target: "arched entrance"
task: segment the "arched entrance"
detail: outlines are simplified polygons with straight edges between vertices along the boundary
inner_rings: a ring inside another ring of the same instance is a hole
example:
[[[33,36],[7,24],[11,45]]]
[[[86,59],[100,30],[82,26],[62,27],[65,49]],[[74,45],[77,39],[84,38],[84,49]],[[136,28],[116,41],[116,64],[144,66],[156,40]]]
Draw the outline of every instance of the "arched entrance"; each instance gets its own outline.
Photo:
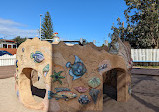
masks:
[[[45,85],[41,83],[44,83],[44,80],[43,80],[41,75],[39,80],[37,79],[36,81],[36,76],[38,79],[38,75],[39,73],[35,70],[31,68],[24,68],[21,73],[19,77],[19,87],[20,99],[23,104],[28,107],[38,109],[43,109],[44,107],[43,103],[42,103],[45,96],[46,91],[45,86]]]
[[[129,77],[130,77],[128,73],[123,69],[119,68],[116,68],[112,69],[104,73],[103,74],[103,94],[105,94],[110,97],[118,101],[127,101],[129,95],[128,94],[128,84],[130,80]]]
[[[104,82],[103,85],[103,94],[105,94],[113,99],[117,100],[117,70],[115,69],[111,69],[113,70],[110,70],[106,73],[105,73],[103,77],[104,77],[103,82]]]
[[[31,88],[32,94],[34,98],[37,102],[40,102],[44,99],[46,91],[46,87],[44,82],[44,78],[38,71],[34,70],[32,70],[31,73]]]

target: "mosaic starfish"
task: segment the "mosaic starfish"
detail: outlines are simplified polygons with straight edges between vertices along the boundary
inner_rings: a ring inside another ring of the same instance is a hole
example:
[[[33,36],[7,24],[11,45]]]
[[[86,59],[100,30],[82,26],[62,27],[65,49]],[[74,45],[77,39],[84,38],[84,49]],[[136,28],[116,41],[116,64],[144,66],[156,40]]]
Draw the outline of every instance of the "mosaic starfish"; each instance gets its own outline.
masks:
[[[54,71],[54,75],[49,76],[53,78],[53,83],[57,81],[61,84],[62,84],[61,78],[62,79],[66,77],[60,76],[60,74],[64,71],[59,71],[57,74],[55,70]]]

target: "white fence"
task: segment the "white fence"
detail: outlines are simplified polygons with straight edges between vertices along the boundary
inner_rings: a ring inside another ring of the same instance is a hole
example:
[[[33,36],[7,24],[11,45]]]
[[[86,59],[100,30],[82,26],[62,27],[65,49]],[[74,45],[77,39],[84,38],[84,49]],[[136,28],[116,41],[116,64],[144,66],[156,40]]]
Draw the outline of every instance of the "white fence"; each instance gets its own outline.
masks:
[[[6,66],[11,65],[15,65],[16,59],[16,53],[15,55],[11,55],[5,54],[7,55],[0,56],[0,66]]]
[[[133,60],[133,62],[159,62],[159,49],[131,49],[131,56]]]

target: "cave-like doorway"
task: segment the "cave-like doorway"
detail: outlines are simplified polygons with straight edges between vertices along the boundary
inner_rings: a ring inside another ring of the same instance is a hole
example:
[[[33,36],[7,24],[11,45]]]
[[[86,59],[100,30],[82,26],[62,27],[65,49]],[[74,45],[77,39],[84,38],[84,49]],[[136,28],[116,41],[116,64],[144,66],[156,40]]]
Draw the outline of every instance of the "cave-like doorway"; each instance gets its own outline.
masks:
[[[103,92],[104,96],[106,96],[107,98],[107,96],[113,99],[117,100],[117,69],[114,69],[110,70],[103,74],[103,83],[104,81],[103,86]]]
[[[107,94],[105,95],[112,98],[112,99],[116,99],[115,100],[124,102],[127,101],[130,96],[128,93],[128,85],[130,82],[130,74],[123,69],[119,68],[115,68],[113,69],[112,69],[103,74],[103,94]]]
[[[24,68],[21,73],[19,77],[19,88],[20,98],[23,104],[28,107],[32,108],[37,107],[34,109],[39,109],[43,108],[42,104],[40,103],[42,103],[46,93],[46,89],[44,81],[43,76],[42,76],[35,70],[31,68]]]
[[[44,99],[46,91],[46,87],[44,81],[44,77],[41,75],[43,74],[41,74],[37,71],[33,69],[31,72],[31,88],[32,94],[34,98],[37,102],[40,102]]]

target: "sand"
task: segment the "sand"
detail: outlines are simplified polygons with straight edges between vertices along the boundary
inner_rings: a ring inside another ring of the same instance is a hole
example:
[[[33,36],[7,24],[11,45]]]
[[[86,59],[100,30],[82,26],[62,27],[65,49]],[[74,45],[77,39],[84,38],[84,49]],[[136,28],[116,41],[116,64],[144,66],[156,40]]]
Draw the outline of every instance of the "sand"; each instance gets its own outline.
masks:
[[[159,112],[159,77],[151,76],[137,75],[133,75],[132,78],[132,96],[128,102],[127,103],[119,102],[118,102],[113,99],[112,99],[106,95],[105,94],[104,101],[104,108],[103,112]],[[0,112],[44,112],[42,111],[29,109],[23,106],[18,100],[15,93],[14,86],[14,77],[10,77],[12,78],[0,79]]]
[[[18,101],[15,90],[14,83],[14,77],[10,77],[12,78],[0,79],[0,86],[1,84],[0,89],[0,112],[42,112],[44,111],[40,111],[38,110],[39,111],[29,109],[25,107]]]

